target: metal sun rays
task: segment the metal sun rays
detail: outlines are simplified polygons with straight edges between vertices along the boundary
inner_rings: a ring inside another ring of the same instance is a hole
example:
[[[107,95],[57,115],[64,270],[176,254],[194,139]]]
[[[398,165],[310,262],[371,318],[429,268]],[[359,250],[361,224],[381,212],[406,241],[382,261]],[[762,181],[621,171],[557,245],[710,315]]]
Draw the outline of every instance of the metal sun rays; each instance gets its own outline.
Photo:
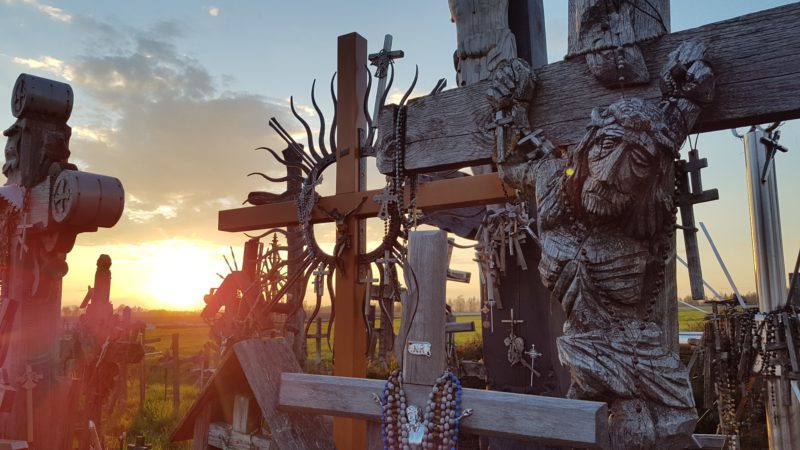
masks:
[[[298,114],[293,98],[290,98],[290,107],[293,115],[304,129],[306,136],[306,145],[299,144],[276,118],[270,118],[269,125],[289,146],[282,156],[268,147],[260,147],[256,150],[265,150],[279,163],[287,168],[287,176],[273,177],[260,172],[248,174],[263,177],[266,181],[299,186],[293,191],[288,190],[282,194],[259,192],[249,193],[248,202],[257,204],[291,200],[296,202],[299,230],[292,234],[280,229],[269,229],[256,238],[274,233],[279,233],[286,237],[288,242],[297,241],[297,256],[278,261],[270,266],[269,274],[281,273],[291,266],[291,271],[278,289],[262,289],[268,314],[295,285],[300,299],[304,299],[310,280],[314,290],[315,304],[305,327],[306,334],[321,308],[321,303],[326,290],[331,302],[331,312],[327,330],[329,335],[335,319],[336,301],[333,283],[336,270],[344,270],[339,262],[342,250],[350,246],[346,221],[349,216],[356,213],[363,203],[370,200],[366,197],[348,211],[327,210],[318,204],[319,196],[315,189],[322,181],[323,172],[335,162],[338,149],[336,145],[336,113],[337,99],[334,87],[336,73],[330,80],[330,92],[334,113],[330,128],[326,130],[325,117],[317,102],[315,92],[316,79],[312,84],[311,95],[312,104],[319,118],[319,128],[316,139],[309,123]],[[381,209],[387,212],[383,218],[385,233],[380,245],[371,251],[358,255],[358,265],[367,266],[370,281],[372,276],[371,264],[375,264],[379,275],[376,297],[399,296],[399,281],[395,264],[405,262],[405,249],[398,238],[406,236],[403,200],[403,179],[399,175],[386,187],[396,195],[386,197]],[[313,208],[321,210],[336,226],[336,240],[332,254],[325,252],[318,244],[311,221]],[[363,102],[363,112],[367,125],[367,131],[361,135],[361,156],[373,156],[376,131],[368,106],[368,101],[372,87],[372,77],[367,66],[368,82]],[[394,67],[392,63],[387,86],[383,92],[378,92],[380,106],[384,105],[394,79]],[[365,327],[371,335],[373,331],[365,318],[373,288],[371,284],[362,302]],[[405,103],[417,81],[418,70],[411,86],[402,98],[401,106]],[[382,311],[390,317],[385,301],[379,301]],[[293,302],[297,308],[302,307],[302,300]]]

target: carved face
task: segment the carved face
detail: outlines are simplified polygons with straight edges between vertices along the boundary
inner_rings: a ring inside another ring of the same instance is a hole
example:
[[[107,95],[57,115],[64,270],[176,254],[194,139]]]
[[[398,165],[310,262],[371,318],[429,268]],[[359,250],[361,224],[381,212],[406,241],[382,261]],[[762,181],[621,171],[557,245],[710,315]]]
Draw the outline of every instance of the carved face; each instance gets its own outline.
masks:
[[[8,137],[6,144],[4,154],[5,158],[5,162],[2,168],[2,172],[10,181],[16,172],[19,165],[19,135],[16,128],[13,127],[3,133]]]
[[[662,165],[660,159],[665,153],[645,132],[628,130],[618,125],[613,124],[599,130],[597,135],[588,151],[587,158],[588,173],[581,192],[583,206],[587,212],[601,216],[618,216],[624,213],[638,195],[648,190],[643,187],[658,174]]]

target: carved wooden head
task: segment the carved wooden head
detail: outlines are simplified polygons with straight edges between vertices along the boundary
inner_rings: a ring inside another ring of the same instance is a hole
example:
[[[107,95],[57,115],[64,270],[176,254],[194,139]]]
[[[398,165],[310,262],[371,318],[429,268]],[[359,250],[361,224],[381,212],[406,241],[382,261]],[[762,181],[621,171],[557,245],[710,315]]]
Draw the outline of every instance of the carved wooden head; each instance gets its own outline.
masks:
[[[673,134],[664,122],[662,110],[651,103],[637,98],[621,100],[604,109],[593,111],[589,132],[583,141],[575,149],[572,159],[576,174],[570,179],[572,200],[580,204],[582,210],[592,216],[602,218],[622,218],[632,223],[636,234],[650,235],[656,231],[671,207],[671,192],[667,174],[675,156],[676,142]]]
[[[2,168],[2,172],[8,179],[8,184],[19,184],[19,175],[18,171],[19,163],[19,154],[20,130],[17,124],[15,124],[3,132],[3,135],[7,137],[7,140],[4,153],[5,161]]]

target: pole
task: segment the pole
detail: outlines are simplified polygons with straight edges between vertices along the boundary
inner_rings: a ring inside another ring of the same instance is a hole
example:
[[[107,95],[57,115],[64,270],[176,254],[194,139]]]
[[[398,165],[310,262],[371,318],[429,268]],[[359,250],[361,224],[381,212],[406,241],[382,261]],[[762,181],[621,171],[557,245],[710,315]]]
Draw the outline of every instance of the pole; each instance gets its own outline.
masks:
[[[146,384],[146,370],[145,363],[146,357],[143,356],[141,360],[140,366],[139,381],[139,409],[142,410],[144,409],[145,398]],[[145,327],[142,327],[141,334],[141,342],[142,348],[145,348]]]
[[[175,332],[172,336],[173,373],[173,385],[172,389],[173,397],[173,414],[177,416],[179,414],[180,404],[180,369],[179,346],[179,334]]]
[[[744,137],[745,159],[751,226],[751,233],[757,290],[760,310],[765,313],[781,308],[786,300],[787,293],[781,231],[775,168],[774,164],[770,165],[765,182],[761,182],[761,174],[766,162],[767,150],[760,140],[765,134],[759,130],[751,130]],[[787,450],[800,448],[800,401],[793,399],[788,383],[781,379],[767,379],[768,398],[775,398],[774,402],[766,401],[769,444],[771,450]]]
[[[338,66],[337,89],[338,93],[337,116],[336,195],[363,191],[366,187],[366,167],[360,156],[360,135],[367,132],[363,109],[368,74],[364,68],[367,64],[367,41],[356,32],[338,37]],[[361,378],[366,377],[366,331],[363,325],[363,310],[359,307],[360,299],[364,298],[366,287],[359,279],[358,253],[365,250],[365,222],[350,214],[345,223],[350,245],[341,253],[341,267],[336,270],[336,295],[338,300],[336,315],[336,338],[334,342],[334,375]],[[366,423],[362,420],[343,418],[334,418],[334,439],[337,448],[358,450],[366,447]]]

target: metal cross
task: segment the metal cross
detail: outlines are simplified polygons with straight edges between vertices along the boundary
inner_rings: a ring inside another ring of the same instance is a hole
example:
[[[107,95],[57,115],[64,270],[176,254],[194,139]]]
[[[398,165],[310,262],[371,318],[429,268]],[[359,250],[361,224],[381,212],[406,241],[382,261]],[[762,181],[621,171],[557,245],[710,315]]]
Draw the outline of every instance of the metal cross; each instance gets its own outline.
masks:
[[[392,35],[386,33],[383,48],[379,53],[370,54],[368,57],[372,65],[376,67],[375,77],[379,79],[375,100],[375,106],[373,110],[373,124],[377,124],[377,120],[381,106],[381,101],[386,85],[386,79],[388,67],[392,63],[394,59],[398,59],[404,57],[404,52],[400,50],[391,51],[392,39]]]
[[[21,387],[27,391],[27,439],[30,443],[34,441],[33,424],[34,409],[33,390],[43,378],[44,375],[34,372],[30,364],[28,364],[24,373],[16,379],[18,383],[20,383]]]
[[[18,230],[22,230],[22,232],[18,238],[18,241],[20,245],[20,252],[19,256],[20,258],[27,253],[28,249],[27,244],[27,231],[35,225],[28,221],[29,217],[29,212],[26,211],[23,215],[22,222],[17,227]]]
[[[377,216],[380,220],[385,221],[390,218],[388,204],[392,202],[398,203],[399,199],[397,194],[391,192],[391,186],[387,185],[383,189],[381,193],[377,194],[373,197],[373,200],[380,205],[379,211]]]
[[[324,294],[324,277],[329,273],[326,269],[324,264],[320,264],[317,269],[313,272],[315,276],[313,282],[315,293],[318,297],[322,297]]]
[[[390,250],[385,250],[383,257],[376,260],[377,263],[383,264],[384,285],[390,285],[391,273],[391,269],[393,264],[397,262],[397,259],[393,257]]]
[[[514,318],[514,310],[512,307],[510,310],[510,319],[505,319],[501,320],[501,323],[506,323],[510,324],[511,330],[512,334],[513,333],[515,324],[519,324],[524,323],[524,320],[519,320]]]
[[[530,367],[531,371],[530,386],[533,386],[534,376],[536,372],[534,369],[535,359],[543,355],[539,352],[535,350],[535,344],[531,344],[531,349],[524,353],[531,358],[531,362]]]

